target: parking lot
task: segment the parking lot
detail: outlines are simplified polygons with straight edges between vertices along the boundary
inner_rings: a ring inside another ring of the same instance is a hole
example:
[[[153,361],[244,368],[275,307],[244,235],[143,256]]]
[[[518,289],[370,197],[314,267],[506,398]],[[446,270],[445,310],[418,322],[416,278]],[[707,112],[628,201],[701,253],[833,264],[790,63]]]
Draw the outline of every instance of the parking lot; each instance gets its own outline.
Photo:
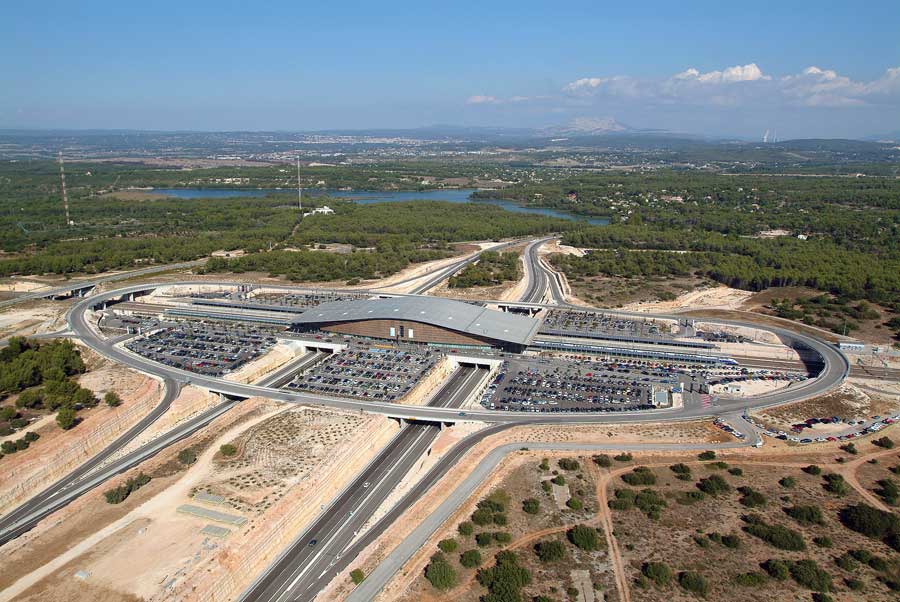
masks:
[[[655,339],[668,340],[673,338],[671,334],[671,326],[668,322],[651,319],[630,318],[597,312],[590,312],[574,310],[554,310],[549,311],[541,327],[540,332],[546,334],[559,334],[578,337],[595,338],[599,336],[603,338],[624,339]]]
[[[535,412],[547,412],[620,411],[651,408],[652,385],[675,384],[677,380],[668,378],[664,381],[648,371],[642,372],[621,363],[592,362],[588,361],[575,364],[543,360],[531,361],[509,360],[504,362],[498,375],[489,387],[481,403],[489,409]]]
[[[143,356],[166,365],[209,376],[221,376],[262,355],[272,348],[276,341],[274,329],[262,326],[227,323],[190,321],[167,325],[161,330],[149,336],[125,343],[128,349]]]
[[[411,346],[400,348],[370,345],[365,347],[351,348],[330,357],[305,374],[299,375],[286,385],[288,389],[368,400],[395,401],[406,395],[415,385],[435,364],[441,355],[438,351],[425,347],[416,348]]]

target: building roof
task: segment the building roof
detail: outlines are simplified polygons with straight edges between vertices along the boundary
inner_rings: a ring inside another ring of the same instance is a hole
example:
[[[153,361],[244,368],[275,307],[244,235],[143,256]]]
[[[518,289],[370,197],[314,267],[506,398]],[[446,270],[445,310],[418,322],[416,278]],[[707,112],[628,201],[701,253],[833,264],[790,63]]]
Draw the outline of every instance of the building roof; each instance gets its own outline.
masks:
[[[295,318],[294,324],[305,324],[394,319],[419,322],[459,332],[509,343],[525,345],[529,343],[536,332],[540,322],[534,318],[489,309],[476,305],[438,297],[410,297],[405,297],[336,301],[325,303],[310,309]]]

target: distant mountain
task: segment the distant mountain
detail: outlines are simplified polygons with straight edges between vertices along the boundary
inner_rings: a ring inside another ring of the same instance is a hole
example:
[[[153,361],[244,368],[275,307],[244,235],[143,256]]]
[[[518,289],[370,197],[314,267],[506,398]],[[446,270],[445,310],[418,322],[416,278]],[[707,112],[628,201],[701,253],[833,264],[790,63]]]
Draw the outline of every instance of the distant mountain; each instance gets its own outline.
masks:
[[[877,142],[888,143],[900,143],[900,130],[892,132],[865,137],[864,140]]]
[[[556,126],[543,129],[541,133],[545,135],[572,135],[579,136],[602,135],[617,133],[634,132],[634,128],[620,123],[613,118],[609,117],[603,118],[581,117],[577,117],[567,124],[562,126]]]

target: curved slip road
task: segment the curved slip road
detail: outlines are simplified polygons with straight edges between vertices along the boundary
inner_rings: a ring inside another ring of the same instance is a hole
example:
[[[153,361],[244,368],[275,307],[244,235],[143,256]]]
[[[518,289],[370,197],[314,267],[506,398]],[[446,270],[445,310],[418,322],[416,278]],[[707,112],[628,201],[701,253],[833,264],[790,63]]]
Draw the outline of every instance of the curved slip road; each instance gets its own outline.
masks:
[[[85,344],[101,355],[149,374],[191,383],[214,391],[237,397],[262,396],[277,400],[386,414],[390,416],[436,421],[455,422],[461,419],[459,412],[452,409],[428,406],[403,406],[387,402],[365,401],[288,391],[257,385],[236,383],[219,378],[204,376],[163,365],[123,349],[98,335],[87,323],[85,313],[92,306],[133,292],[149,290],[159,286],[182,285],[192,283],[164,283],[153,285],[138,285],[105,293],[79,301],[68,314],[69,327]],[[687,407],[679,409],[637,412],[583,413],[529,413],[480,409],[467,410],[463,419],[467,421],[481,421],[491,423],[590,423],[652,421],[694,418],[732,412],[745,408],[759,408],[807,399],[828,392],[843,382],[849,371],[849,364],[844,356],[834,347],[817,339],[772,326],[762,327],[754,327],[770,331],[790,345],[804,346],[817,352],[823,359],[824,367],[818,376],[798,385],[749,399],[731,400],[721,398],[710,407]],[[707,320],[708,322],[727,325],[744,325],[738,322],[726,320]]]

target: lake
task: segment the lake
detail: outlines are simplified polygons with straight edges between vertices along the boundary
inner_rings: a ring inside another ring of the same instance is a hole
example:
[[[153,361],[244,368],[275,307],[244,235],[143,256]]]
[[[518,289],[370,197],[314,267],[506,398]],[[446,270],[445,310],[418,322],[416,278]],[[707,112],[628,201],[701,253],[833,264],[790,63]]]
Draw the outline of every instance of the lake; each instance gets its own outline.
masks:
[[[448,189],[417,192],[413,191],[355,191],[321,190],[314,189],[303,192],[304,196],[315,197],[325,195],[350,199],[359,204],[368,204],[417,200],[440,201],[459,203],[477,203],[494,205],[511,212],[541,215],[575,221],[582,221],[595,225],[608,225],[608,219],[597,217],[590,218],[555,209],[523,206],[507,200],[474,200],[469,197],[476,190],[472,189]],[[153,193],[184,199],[249,197],[263,197],[272,193],[290,193],[290,189],[231,189],[209,188],[186,188],[184,189],[152,189]]]

